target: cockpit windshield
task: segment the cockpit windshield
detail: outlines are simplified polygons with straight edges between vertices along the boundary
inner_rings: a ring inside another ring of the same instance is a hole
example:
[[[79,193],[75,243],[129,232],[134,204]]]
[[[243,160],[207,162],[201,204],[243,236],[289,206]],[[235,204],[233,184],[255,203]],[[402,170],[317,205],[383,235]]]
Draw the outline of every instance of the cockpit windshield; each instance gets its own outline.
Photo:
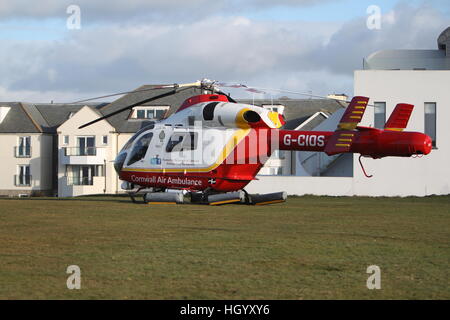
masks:
[[[121,150],[122,151],[124,151],[130,148],[132,144],[138,136],[139,136],[145,131],[150,130],[154,128],[154,124],[152,124],[147,126],[146,126],[141,129],[134,134],[130,139],[124,146]]]
[[[152,138],[153,134],[152,132],[149,132],[137,140],[130,154],[129,161],[128,159],[127,165],[130,165],[144,158]]]

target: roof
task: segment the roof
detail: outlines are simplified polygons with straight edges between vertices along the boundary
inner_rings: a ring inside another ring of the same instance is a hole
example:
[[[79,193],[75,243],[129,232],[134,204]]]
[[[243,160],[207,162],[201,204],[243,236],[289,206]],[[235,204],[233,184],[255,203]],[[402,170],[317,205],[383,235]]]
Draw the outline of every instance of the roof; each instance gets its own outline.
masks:
[[[438,49],[436,50],[383,50],[373,53],[364,60],[364,69],[383,70],[450,70],[450,27],[442,32],[437,39]]]
[[[35,104],[36,109],[41,113],[46,120],[48,124],[49,130],[52,132],[56,132],[57,127],[58,127],[67,120],[72,112],[76,113],[87,104]],[[97,110],[99,107],[104,105],[104,102],[99,104],[92,104],[86,105],[96,111],[100,115],[99,111]]]
[[[10,109],[3,121],[0,124],[0,133],[42,133],[41,123],[39,123],[42,119],[38,115],[37,120],[32,119],[32,114],[36,113],[34,111],[30,112],[29,108],[18,102],[12,102],[8,103],[0,103],[1,106],[6,106],[10,107]]]
[[[156,85],[143,85],[134,91],[141,91],[130,93],[116,100],[109,104],[105,105],[99,109],[102,114],[106,115],[119,110],[125,107],[161,94],[169,92],[174,89],[159,89],[148,91],[142,91],[156,87]],[[180,107],[184,100],[192,96],[197,95],[202,93],[202,89],[194,88],[189,89],[170,96],[159,99],[153,102],[139,104],[139,105],[152,106],[169,106],[170,108],[166,116],[168,116],[175,112]],[[133,120],[128,120],[130,113],[129,109],[122,112],[107,119],[114,126],[118,132],[125,132],[132,133],[136,132],[143,127],[151,123],[153,121]]]
[[[447,55],[450,45],[450,27],[448,27],[440,34],[437,40],[438,44],[438,48],[441,50],[447,50]]]

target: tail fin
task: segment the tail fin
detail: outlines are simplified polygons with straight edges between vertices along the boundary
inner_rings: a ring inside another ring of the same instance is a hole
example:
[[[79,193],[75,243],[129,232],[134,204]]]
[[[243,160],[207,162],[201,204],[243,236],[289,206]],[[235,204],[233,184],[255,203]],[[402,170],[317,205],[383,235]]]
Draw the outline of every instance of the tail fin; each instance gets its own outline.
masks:
[[[340,153],[344,153],[350,151],[351,146],[354,140],[355,135],[353,131],[357,126],[361,120],[364,114],[369,98],[360,96],[355,96],[350,103],[343,115],[340,121],[334,134],[330,138],[327,143],[324,150],[327,155],[332,155]]]
[[[357,126],[361,120],[364,114],[369,98],[360,96],[355,96],[351,101],[340,121],[338,125],[337,130],[354,130]]]
[[[384,127],[385,130],[398,131],[403,131],[406,127],[410,118],[412,112],[415,105],[400,103],[398,104],[397,104],[394,110],[386,123]]]

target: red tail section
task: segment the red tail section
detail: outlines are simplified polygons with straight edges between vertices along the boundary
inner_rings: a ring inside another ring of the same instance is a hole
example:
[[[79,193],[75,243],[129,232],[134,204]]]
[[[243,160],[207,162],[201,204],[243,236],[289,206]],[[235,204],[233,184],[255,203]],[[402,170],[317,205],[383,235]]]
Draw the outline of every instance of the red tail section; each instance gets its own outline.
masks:
[[[397,104],[394,110],[386,123],[384,128],[385,130],[396,131],[402,131],[406,128],[412,112],[415,105],[401,103]]]
[[[349,152],[352,145],[355,139],[355,131],[353,131],[357,126],[361,120],[364,114],[369,98],[360,96],[355,96],[350,103],[340,121],[334,134],[330,138],[327,143],[324,150],[327,155],[333,155],[335,154]]]

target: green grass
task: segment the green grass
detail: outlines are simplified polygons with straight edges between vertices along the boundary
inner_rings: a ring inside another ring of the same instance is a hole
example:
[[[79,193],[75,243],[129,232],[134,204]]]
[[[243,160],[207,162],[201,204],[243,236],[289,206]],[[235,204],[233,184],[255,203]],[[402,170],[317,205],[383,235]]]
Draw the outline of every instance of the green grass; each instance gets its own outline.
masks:
[[[290,197],[286,203],[267,206],[253,206],[231,205],[216,207],[197,205],[155,205],[133,204],[127,198],[113,197],[93,197],[61,200],[49,199],[0,200],[0,299],[450,299],[449,269],[450,255],[450,196],[415,198],[374,198],[320,197]],[[368,277],[366,270],[369,265],[378,265],[381,269],[381,290],[368,290],[365,285]],[[68,290],[66,268],[74,264],[81,268],[81,290]]]

